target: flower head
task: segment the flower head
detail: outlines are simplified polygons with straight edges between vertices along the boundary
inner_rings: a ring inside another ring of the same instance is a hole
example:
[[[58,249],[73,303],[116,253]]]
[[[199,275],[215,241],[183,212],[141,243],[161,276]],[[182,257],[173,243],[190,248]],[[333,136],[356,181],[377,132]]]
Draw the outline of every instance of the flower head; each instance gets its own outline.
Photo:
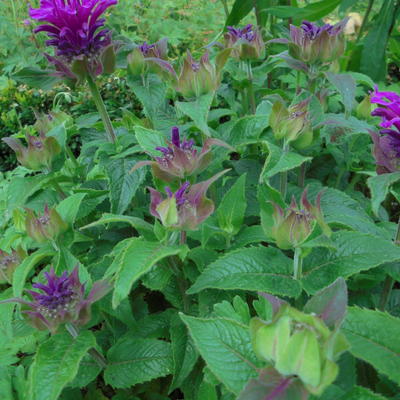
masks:
[[[87,297],[85,299],[85,285],[80,283],[78,272],[77,266],[69,275],[65,270],[61,276],[57,276],[53,268],[48,272],[44,273],[47,283],[33,283],[33,287],[39,291],[27,290],[33,300],[31,302],[18,298],[6,300],[5,302],[18,302],[28,307],[28,310],[22,311],[28,315],[33,325],[38,329],[43,330],[47,329],[54,333],[60,324],[69,322],[79,325],[84,325],[90,320],[90,308],[91,304],[103,297],[110,288],[109,284],[104,281],[95,282]]]
[[[345,46],[343,32],[348,19],[345,19],[334,25],[327,24],[320,26],[308,21],[304,21],[300,27],[290,25],[290,39],[273,39],[271,42],[289,43],[289,54],[293,57],[307,63],[324,62],[332,62],[343,54]]]
[[[165,187],[166,197],[153,188],[149,188],[151,199],[150,211],[153,216],[160,219],[163,225],[168,228],[183,230],[194,230],[207,218],[211,215],[214,210],[214,203],[205,196],[206,192],[211,184],[229,170],[225,170],[204,181],[191,186],[189,182],[183,183],[176,192],[172,192],[169,187]]]
[[[50,209],[46,203],[43,214],[38,216],[30,209],[26,209],[27,213],[25,222],[26,230],[29,236],[34,240],[39,243],[44,242],[48,240],[52,240],[56,239],[58,235],[64,232],[67,228],[67,224],[63,221],[61,217],[55,209]]]
[[[228,48],[233,48],[233,53],[232,53],[235,57],[243,60],[248,59],[258,59],[263,57],[264,51],[264,44],[261,35],[257,29],[254,29],[252,24],[248,24],[242,29],[229,26],[227,28],[227,32],[224,37],[225,37],[225,46]]]
[[[388,91],[380,92],[376,85],[370,99],[371,103],[379,105],[371,113],[372,116],[377,116],[382,118],[380,125],[383,129],[380,130],[379,135],[373,132],[370,133],[374,143],[374,156],[378,165],[377,172],[381,174],[389,172],[394,172],[398,170],[400,166],[400,97],[397,93]]]
[[[157,146],[156,150],[160,152],[160,157],[155,157],[155,161],[140,161],[132,168],[131,172],[146,165],[152,166],[153,174],[160,179],[169,182],[177,178],[183,179],[203,171],[210,163],[212,159],[211,148],[212,145],[221,146],[233,150],[229,145],[217,139],[210,138],[206,139],[205,143],[200,151],[195,148],[193,140],[181,140],[179,128],[174,126],[171,131],[171,141],[167,142],[166,147]]]
[[[320,204],[322,192],[318,194],[315,205],[312,205],[307,198],[307,189],[305,189],[301,197],[300,207],[293,196],[290,206],[285,210],[277,204],[273,203],[274,209],[273,220],[274,218],[274,224],[272,228],[272,235],[276,241],[277,246],[282,249],[290,249],[298,246],[308,238],[312,232],[316,223],[320,226],[324,233],[329,236],[331,231],[328,225],[324,222]]]
[[[21,248],[17,248],[17,250],[12,250],[10,253],[0,250],[0,283],[11,282],[14,271],[26,256],[26,252]]]
[[[59,71],[63,64],[67,71],[68,67],[64,63],[71,63],[76,60],[80,62],[84,62],[92,74],[97,74],[103,72],[103,66],[100,59],[104,54],[105,50],[112,45],[110,31],[104,27],[105,19],[100,16],[111,6],[117,4],[117,0],[41,0],[39,9],[30,8],[30,17],[42,23],[34,31],[35,33],[42,32],[46,32],[49,38],[46,42],[47,45],[55,48],[55,52],[56,58],[48,56],[48,59],[58,67]],[[83,66],[77,66],[68,72],[64,71],[66,75],[70,74],[74,75],[73,70]],[[112,53],[108,55],[112,58]]]

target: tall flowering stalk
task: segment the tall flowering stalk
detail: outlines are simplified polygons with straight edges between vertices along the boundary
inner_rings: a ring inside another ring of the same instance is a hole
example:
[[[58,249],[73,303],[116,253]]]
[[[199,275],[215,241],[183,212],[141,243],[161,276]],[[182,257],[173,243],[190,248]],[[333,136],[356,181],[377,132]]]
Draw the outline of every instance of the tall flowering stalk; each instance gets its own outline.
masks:
[[[115,66],[115,53],[110,31],[104,27],[105,21],[101,16],[110,6],[117,4],[117,0],[41,0],[39,9],[30,8],[30,16],[41,23],[34,31],[35,33],[46,32],[49,38],[46,42],[47,46],[54,47],[56,56],[46,55],[48,61],[55,65],[58,75],[74,80],[86,79],[106,129],[110,141],[115,142],[116,136],[113,127],[94,79],[98,75],[104,72],[111,73]]]

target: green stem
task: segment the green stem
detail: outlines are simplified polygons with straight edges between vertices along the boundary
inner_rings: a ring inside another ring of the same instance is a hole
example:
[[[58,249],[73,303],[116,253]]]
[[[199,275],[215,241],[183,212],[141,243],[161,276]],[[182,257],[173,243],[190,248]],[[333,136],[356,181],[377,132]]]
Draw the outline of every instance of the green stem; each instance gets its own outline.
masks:
[[[87,77],[87,81],[92,95],[97,108],[103,122],[109,139],[112,143],[116,143],[116,136],[108,113],[98,88],[95,82],[90,74],[88,72]]]
[[[180,234],[180,243],[181,245],[186,244],[187,238],[187,232],[185,231],[181,231]]]
[[[57,181],[53,180],[52,179],[51,183],[54,188],[63,200],[67,198],[67,196],[60,186]]]
[[[250,105],[250,110],[252,114],[256,114],[256,104],[254,91],[253,80],[253,76],[251,62],[249,59],[247,62],[247,71],[249,83],[248,90],[247,89],[248,97],[248,102]]]
[[[286,171],[282,171],[284,172],[280,172],[280,192],[283,200],[285,201],[287,192],[287,188],[288,172]],[[285,143],[283,147],[283,153],[287,153],[289,150],[289,146]]]
[[[101,368],[105,368],[107,365],[107,363],[105,359],[102,354],[98,352],[95,348],[92,348],[88,350],[88,352],[91,356],[98,364]],[[79,331],[77,327],[71,323],[68,323],[65,325],[67,330],[71,335],[75,340],[79,335]]]
[[[307,168],[307,164],[305,161],[300,167],[299,175],[298,177],[298,181],[299,187],[304,188],[305,184],[305,179]]]
[[[372,10],[373,5],[375,0],[369,0],[369,1],[366,12],[364,16],[363,21],[358,34],[356,41],[356,43],[361,39],[363,32],[368,22],[368,19],[370,14]]]
[[[170,259],[170,264],[174,273],[176,277],[183,304],[183,311],[188,314],[190,307],[190,302],[188,297],[186,293],[188,286],[187,282],[183,274],[183,270],[180,267],[177,262],[176,263],[177,257],[175,256],[171,256]]]
[[[72,151],[68,145],[66,145],[65,148],[65,150],[69,158],[77,169],[80,167],[80,166],[75,156]]]
[[[221,1],[223,4],[224,10],[226,17],[228,17],[230,13],[229,12],[228,3],[227,5],[227,0],[221,0]]]
[[[302,262],[303,260],[301,254],[301,249],[296,247],[294,252],[293,267],[293,273],[294,279],[299,280],[302,278]]]

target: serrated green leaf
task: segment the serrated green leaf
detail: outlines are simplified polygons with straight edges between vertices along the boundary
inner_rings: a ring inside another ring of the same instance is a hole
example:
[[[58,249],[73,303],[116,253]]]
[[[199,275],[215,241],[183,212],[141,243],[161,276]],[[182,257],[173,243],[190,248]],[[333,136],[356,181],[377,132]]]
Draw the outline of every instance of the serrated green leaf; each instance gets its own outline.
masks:
[[[81,203],[86,195],[85,193],[78,193],[70,196],[59,203],[56,208],[57,212],[59,213],[61,217],[67,224],[71,225],[74,223],[80,207]]]
[[[136,138],[140,146],[145,152],[154,156],[159,156],[160,152],[154,149],[160,146],[165,146],[168,137],[161,133],[157,131],[149,129],[139,126],[134,127]]]
[[[248,327],[232,320],[228,320],[220,318],[216,319],[205,319],[192,317],[181,314],[181,318],[188,327],[197,348],[213,374],[232,392],[237,395],[245,386],[249,379],[257,376],[257,370],[259,363],[252,349]]]
[[[350,351],[354,356],[363,360],[373,365],[380,373],[384,374],[397,383],[400,384],[400,342],[398,339],[400,336],[400,319],[383,312],[365,309],[361,309],[357,307],[349,307],[346,319],[342,327],[343,332],[351,345]]]
[[[117,388],[125,388],[160,377],[170,374],[172,370],[172,366],[171,345],[164,341],[152,339],[146,339],[131,337],[119,340],[109,351],[107,356],[108,364],[104,374],[106,383]]]
[[[350,75],[346,74],[335,74],[331,72],[327,72],[326,75],[331,84],[334,85],[341,95],[343,104],[345,108],[346,113],[349,115],[355,104],[356,86],[354,79]]]
[[[389,191],[391,185],[396,182],[400,180],[400,172],[393,172],[395,173],[390,173],[378,175],[377,176],[369,177],[367,181],[368,186],[371,192],[371,198],[372,210],[377,217],[379,214],[379,209],[380,205],[385,199]]]
[[[82,331],[75,340],[66,332],[60,333],[51,337],[46,341],[40,345],[30,370],[29,383],[29,400],[57,400],[65,385],[73,380],[78,371],[80,362],[90,348],[94,347],[96,343],[93,333],[89,331]]]
[[[257,142],[263,130],[267,128],[269,124],[268,119],[263,115],[254,115],[250,116],[246,116],[239,119],[234,123],[229,131],[225,133],[223,139],[232,146]]]
[[[338,400],[386,400],[386,398],[378,394],[374,393],[365,387],[355,386],[354,388],[339,398]]]
[[[245,190],[246,178],[246,174],[244,174],[239,177],[235,183],[225,194],[221,201],[217,211],[218,223],[221,228],[230,235],[236,235],[242,227],[244,217],[247,204],[246,203]]]
[[[211,264],[207,267],[187,293],[192,294],[197,293],[205,289],[211,288],[227,290],[243,290],[264,291],[270,293],[284,296],[295,297],[300,294],[301,290],[300,283],[292,278],[292,268],[293,261],[284,255],[280,250],[270,247],[256,247],[240,249],[228,253]]]
[[[304,259],[304,272],[302,281],[305,289],[312,294],[334,282],[338,277],[342,277],[346,278],[362,271],[377,267],[382,264],[400,259],[400,248],[396,246],[390,241],[383,238],[357,232],[338,231],[333,233],[331,238],[337,250],[332,252],[327,249],[314,249],[309,256]]]
[[[114,261],[110,267],[110,271],[115,271],[115,282],[113,296],[112,300],[113,308],[116,308],[123,299],[128,296],[132,286],[141,276],[150,270],[152,266],[165,257],[185,253],[188,247],[182,246],[166,246],[157,242],[149,242],[139,238],[126,239],[118,252],[115,256]]]

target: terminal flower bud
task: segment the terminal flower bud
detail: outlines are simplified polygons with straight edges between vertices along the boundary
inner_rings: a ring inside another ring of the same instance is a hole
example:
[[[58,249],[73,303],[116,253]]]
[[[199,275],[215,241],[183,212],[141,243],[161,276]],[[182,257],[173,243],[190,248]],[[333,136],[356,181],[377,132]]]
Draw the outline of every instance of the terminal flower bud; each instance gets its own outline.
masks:
[[[259,59],[264,57],[265,50],[265,46],[263,42],[262,37],[258,29],[255,29],[252,24],[248,24],[242,29],[230,26],[226,27],[228,32],[224,35],[225,41],[225,47],[233,49],[232,53],[234,57],[243,60],[255,59]]]
[[[217,55],[215,65],[210,62],[208,51],[202,56],[199,62],[194,59],[188,50],[182,69],[177,82],[177,91],[181,93],[185,98],[190,99],[198,97],[212,92],[218,89],[221,81],[221,72],[231,51],[229,50],[224,50]]]
[[[189,182],[185,182],[174,194],[168,186],[165,189],[167,196],[163,196],[160,192],[150,187],[151,200],[150,211],[152,215],[159,219],[165,227],[180,230],[196,230],[199,225],[213,213],[214,209],[214,203],[206,197],[206,192],[211,184],[229,170],[225,170],[204,181],[191,186]]]
[[[17,248],[16,250],[12,250],[10,253],[0,250],[0,283],[9,283],[12,281],[12,277],[15,270],[22,261],[27,255],[25,251],[21,248]]]
[[[294,197],[293,197],[289,208],[285,210],[277,204],[273,203],[274,209],[273,220],[274,218],[274,224],[272,228],[272,235],[275,240],[278,247],[285,250],[297,247],[309,237],[317,223],[328,237],[331,232],[329,226],[324,222],[320,204],[322,192],[319,193],[316,200],[316,205],[312,205],[307,198],[307,189],[305,189],[301,197],[301,203],[299,208]]]
[[[51,333],[55,333],[60,325],[66,323],[72,323],[79,326],[87,323],[90,319],[91,314],[90,309],[91,305],[103,297],[112,287],[105,281],[98,281],[94,283],[92,288],[87,297],[85,297],[85,284],[80,283],[78,272],[77,266],[69,275],[65,270],[61,276],[57,276],[53,268],[48,272],[44,273],[47,283],[37,283],[33,284],[33,288],[39,291],[27,290],[33,301],[27,301],[21,298],[13,298],[1,302],[18,302],[27,308],[22,312],[27,314],[33,326],[40,330],[50,330]]]
[[[50,169],[54,158],[61,152],[61,148],[57,141],[54,137],[47,137],[45,133],[41,130],[39,136],[35,136],[27,134],[26,139],[28,146],[24,146],[20,140],[12,137],[7,137],[2,139],[5,143],[15,151],[17,159],[22,166],[33,170]]]
[[[171,77],[176,78],[176,73],[173,67],[167,60],[168,57],[167,52],[168,49],[167,44],[167,38],[164,38],[153,44],[149,44],[145,42],[141,45],[136,47],[128,56],[128,70],[132,75],[137,76],[143,75],[149,72],[157,73],[164,77]]]
[[[210,163],[212,159],[211,146],[214,145],[225,147],[231,150],[235,150],[231,146],[217,139],[209,138],[206,139],[203,146],[200,151],[194,148],[194,140],[181,140],[179,128],[174,126],[171,131],[171,141],[167,142],[166,147],[157,147],[156,150],[160,152],[160,157],[155,157],[155,161],[141,161],[135,164],[131,171],[132,172],[143,166],[151,165],[154,176],[164,181],[169,182],[177,178],[183,179],[192,175],[201,173]]]
[[[39,243],[44,242],[48,240],[55,240],[59,234],[63,233],[67,228],[67,224],[63,221],[61,217],[55,209],[51,209],[45,204],[44,213],[38,216],[30,209],[26,209],[27,213],[25,221],[25,226],[27,234],[34,240]]]
[[[297,149],[302,149],[311,145],[313,140],[313,132],[309,113],[307,109],[311,99],[307,99],[297,104],[293,105],[288,108],[279,100],[274,103],[270,119],[270,125],[277,140],[283,139],[286,143],[291,143],[292,146]]]

